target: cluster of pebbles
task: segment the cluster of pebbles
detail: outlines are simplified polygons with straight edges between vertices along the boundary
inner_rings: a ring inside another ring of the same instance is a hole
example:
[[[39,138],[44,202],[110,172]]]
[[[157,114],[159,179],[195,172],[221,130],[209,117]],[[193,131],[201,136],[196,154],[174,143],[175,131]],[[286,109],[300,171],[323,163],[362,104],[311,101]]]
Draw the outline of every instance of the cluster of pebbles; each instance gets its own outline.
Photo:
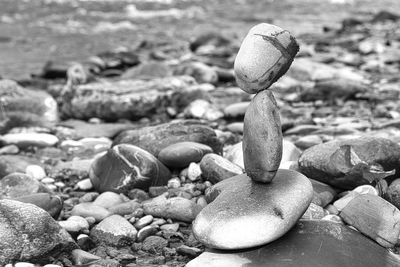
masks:
[[[170,48],[146,55],[158,61],[140,62],[133,51],[115,51],[101,54],[77,65],[58,68],[47,65],[41,77],[19,83],[0,79],[0,91],[2,108],[0,162],[0,265],[11,266],[246,266],[283,266],[287,263],[300,266],[396,266],[400,264],[398,253],[400,226],[400,136],[399,127],[400,107],[392,98],[398,95],[399,54],[400,40],[391,37],[398,31],[399,17],[384,11],[368,21],[344,21],[341,30],[328,30],[320,36],[300,36],[300,51],[289,70],[290,63],[296,53],[290,49],[293,38],[289,33],[271,25],[261,24],[252,29],[240,48],[235,67],[237,85],[233,71],[238,45],[223,37],[212,34],[200,37],[191,43],[189,55],[175,60]],[[241,91],[237,86],[251,93],[258,93],[255,98]],[[271,63],[271,68],[261,69]]]

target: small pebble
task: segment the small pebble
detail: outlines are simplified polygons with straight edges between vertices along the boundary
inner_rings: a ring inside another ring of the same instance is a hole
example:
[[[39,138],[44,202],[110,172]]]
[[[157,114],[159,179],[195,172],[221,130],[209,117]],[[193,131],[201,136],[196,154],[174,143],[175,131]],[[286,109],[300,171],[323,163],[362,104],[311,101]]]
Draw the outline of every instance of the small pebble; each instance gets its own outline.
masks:
[[[19,263],[15,263],[14,266],[15,267],[35,267],[35,265],[31,263],[25,262],[17,262]]]
[[[139,230],[139,232],[137,234],[137,241],[140,242],[141,242],[148,237],[157,233],[158,229],[158,226],[150,225],[148,226],[146,226]]]
[[[141,218],[134,224],[135,228],[139,230],[152,223],[153,219],[154,219],[152,215],[147,215]]]
[[[179,224],[178,223],[175,223],[171,224],[165,224],[160,226],[160,229],[166,231],[170,231],[177,232],[179,228]]]
[[[83,191],[87,191],[93,189],[93,185],[91,181],[90,182],[90,178],[87,178],[82,180],[77,183],[76,184],[76,188]]]
[[[19,153],[19,148],[15,145],[8,145],[6,146],[5,146],[1,148],[0,149],[0,155],[11,154],[9,155],[14,155]]]
[[[42,179],[41,182],[45,184],[53,184],[55,181],[55,179],[48,177],[46,177]]]
[[[46,173],[44,169],[41,166],[37,165],[28,165],[25,170],[25,173],[33,178],[37,180],[41,180],[46,177]]]
[[[200,167],[199,164],[197,164],[193,162],[192,161],[189,165],[188,170],[188,176],[187,176],[189,180],[194,181],[198,180],[201,176],[202,172]]]
[[[119,204],[123,203],[123,200],[119,194],[112,192],[103,192],[94,200],[93,204],[99,206],[106,208],[111,208],[109,207],[115,206]]]
[[[95,192],[90,192],[88,193],[87,193],[81,197],[79,198],[79,202],[82,203],[89,202],[93,202],[99,195],[99,193]]]
[[[167,187],[170,188],[179,188],[181,186],[181,182],[179,178],[175,177],[171,179],[170,179],[167,184]]]
[[[191,247],[184,245],[180,245],[176,250],[178,253],[179,254],[186,256],[188,256],[192,258],[199,256],[203,251],[201,249],[193,247]]]

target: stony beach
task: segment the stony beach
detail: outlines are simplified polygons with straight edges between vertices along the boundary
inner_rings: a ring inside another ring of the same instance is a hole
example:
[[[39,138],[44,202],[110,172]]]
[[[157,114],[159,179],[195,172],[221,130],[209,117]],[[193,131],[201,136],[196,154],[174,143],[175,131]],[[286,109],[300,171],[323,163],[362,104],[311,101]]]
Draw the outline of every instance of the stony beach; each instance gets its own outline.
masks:
[[[400,4],[390,0],[379,2],[366,0],[280,1],[115,0],[68,1],[58,0],[22,1],[3,0],[0,9],[0,213],[0,266],[12,267],[101,266],[210,266],[400,266],[400,11]]]

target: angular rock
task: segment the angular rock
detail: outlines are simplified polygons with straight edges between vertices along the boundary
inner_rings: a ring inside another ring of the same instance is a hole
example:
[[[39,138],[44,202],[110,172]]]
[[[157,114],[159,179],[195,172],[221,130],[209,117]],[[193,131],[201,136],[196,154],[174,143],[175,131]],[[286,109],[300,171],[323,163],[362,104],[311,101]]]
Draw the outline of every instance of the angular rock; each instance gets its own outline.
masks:
[[[103,220],[91,230],[90,236],[97,242],[106,244],[117,247],[131,245],[136,239],[137,231],[132,224],[129,223],[126,219],[119,215],[113,215]]]
[[[192,142],[179,142],[166,147],[160,151],[158,155],[158,159],[164,164],[169,167],[174,168],[184,168],[188,166],[192,162],[199,162],[203,157],[205,155],[213,152],[211,147],[200,143]]]
[[[160,151],[166,147],[175,143],[188,141],[200,143],[210,146],[216,154],[222,152],[222,145],[218,139],[214,130],[206,125],[201,123],[200,121],[192,120],[185,120],[183,121],[171,122],[154,126],[144,127],[140,129],[126,131],[117,136],[114,141],[114,145],[125,143],[135,145],[142,148],[157,157]]]
[[[313,221],[300,221],[294,228],[281,238],[273,242],[261,247],[238,251],[215,251],[205,252],[198,257],[188,263],[186,267],[234,267],[257,266],[265,266],[266,262],[270,266],[352,266],[356,267],[371,266],[398,266],[400,263],[398,256],[388,251],[360,233],[338,223],[327,221],[311,220]]]
[[[398,243],[398,239],[400,235],[400,211],[395,206],[378,196],[367,194],[362,194],[351,200],[342,210],[339,215],[346,223],[354,227],[364,234],[373,239],[381,245],[388,248],[393,247]]]
[[[41,208],[49,213],[53,218],[57,219],[63,207],[63,201],[59,196],[53,195],[46,193],[36,193],[34,194],[26,195],[15,198],[12,199],[21,202],[33,204]]]
[[[89,266],[93,264],[94,265],[100,261],[101,259],[102,258],[97,256],[80,249],[74,249],[71,254],[74,262],[76,266]]]
[[[3,177],[0,181],[0,198],[16,198],[25,196],[37,193],[45,193],[50,191],[45,185],[29,176],[23,173],[13,173]]]
[[[348,165],[348,157],[341,158],[341,148],[348,148],[355,153],[359,159],[367,164],[378,164],[383,167],[384,171],[390,171],[396,168],[396,174],[400,169],[400,145],[388,139],[373,137],[361,137],[347,140],[336,140],[314,146],[304,151],[299,160],[299,168],[307,177],[344,189],[352,189],[357,186],[370,183],[365,176],[360,172]]]
[[[224,158],[223,157],[213,153],[211,153],[206,155],[201,159],[200,166],[202,173],[202,177],[214,184],[231,177],[243,173],[243,169],[239,166]]]
[[[68,252],[78,247],[66,231],[60,227],[56,221],[45,211],[39,208],[34,205],[11,200],[0,200],[0,264],[3,265],[17,261],[25,261],[41,263],[49,263],[50,257],[54,257],[63,252]]]
[[[308,179],[311,181],[313,188],[314,193],[313,200],[312,202],[322,207],[324,207],[330,203],[335,197],[337,193],[335,189],[328,185],[312,179]]]
[[[133,145],[126,144],[122,144],[113,147],[104,155],[96,159],[93,163],[90,170],[90,178],[95,189],[99,192],[111,191],[119,193],[122,192],[129,192],[131,189],[136,188],[147,190],[151,186],[166,185],[171,176],[170,171],[155,157],[146,151]]]
[[[186,76],[180,77],[171,77],[155,79],[147,81],[143,80],[123,80],[111,82],[99,82],[80,85],[63,95],[62,100],[62,104],[60,110],[65,117],[80,119],[85,120],[93,117],[103,119],[107,121],[115,121],[119,119],[139,119],[143,117],[148,117],[156,114],[165,113],[166,107],[171,105],[175,93],[180,94],[180,97],[191,93],[191,86],[196,84],[193,78]]]
[[[180,197],[175,197],[167,199],[163,194],[157,197],[143,202],[143,209],[145,214],[152,215],[155,217],[169,218],[186,222],[192,222],[200,211],[201,207],[195,203],[187,199]]]
[[[312,185],[306,177],[294,171],[288,170],[278,170],[277,175],[271,183],[265,184],[254,183],[245,173],[225,180],[215,185],[208,191],[206,196],[209,203],[199,214],[193,224],[193,233],[198,240],[209,247],[223,249],[240,249],[258,246],[275,240],[285,234],[296,222],[306,210],[312,199],[313,194]]]
[[[18,127],[39,126],[48,127],[53,125],[58,119],[58,112],[56,100],[46,92],[39,90],[32,90],[26,89],[20,86],[15,82],[10,80],[0,80],[0,95],[2,110],[6,112],[2,114],[0,125],[0,134],[4,134],[13,127]]]
[[[149,252],[154,254],[162,252],[162,249],[168,245],[168,241],[161,237],[157,236],[148,236],[144,241],[142,246],[142,250]]]
[[[396,179],[390,184],[387,190],[385,197],[386,201],[387,199],[388,201],[399,209],[400,207],[400,179]]]

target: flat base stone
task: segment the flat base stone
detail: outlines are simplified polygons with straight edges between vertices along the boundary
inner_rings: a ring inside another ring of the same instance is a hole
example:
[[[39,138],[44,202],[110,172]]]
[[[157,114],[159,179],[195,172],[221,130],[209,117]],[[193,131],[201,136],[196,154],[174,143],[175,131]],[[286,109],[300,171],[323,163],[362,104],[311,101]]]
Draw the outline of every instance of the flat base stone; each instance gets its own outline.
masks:
[[[388,251],[379,245],[363,235],[343,225],[328,221],[309,220],[311,221],[300,221],[294,228],[281,238],[271,243],[264,246],[240,251],[222,251],[214,250],[202,253],[201,255],[188,263],[186,267],[239,267],[277,266],[281,267],[288,266],[350,266],[354,267],[379,266],[400,266],[400,257]]]
[[[193,224],[193,233],[198,240],[209,247],[221,249],[240,249],[253,247],[265,244],[277,239],[287,232],[293,226],[306,210],[312,200],[313,192],[312,185],[308,178],[297,172],[290,170],[278,170],[277,175],[271,183],[264,184],[253,182],[245,173],[225,180],[213,186],[206,195],[207,201],[211,203],[204,208],[197,217]]]

